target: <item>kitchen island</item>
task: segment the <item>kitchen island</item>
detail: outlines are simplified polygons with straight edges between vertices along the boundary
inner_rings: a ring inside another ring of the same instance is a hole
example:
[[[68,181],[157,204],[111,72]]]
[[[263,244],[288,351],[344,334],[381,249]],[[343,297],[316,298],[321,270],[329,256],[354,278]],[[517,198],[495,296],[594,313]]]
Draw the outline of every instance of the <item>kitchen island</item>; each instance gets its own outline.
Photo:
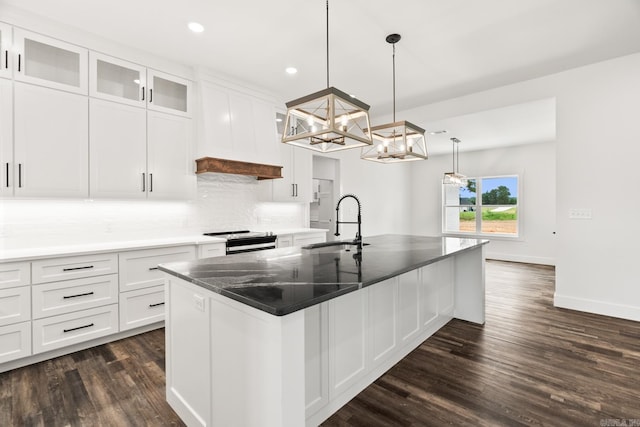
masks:
[[[161,265],[160,269],[167,273],[166,350],[167,400],[188,425],[226,426],[230,425],[281,426],[317,425],[324,420],[454,317],[480,324],[484,323],[484,240],[396,235],[368,237],[361,249],[354,245],[285,248],[232,256]]]

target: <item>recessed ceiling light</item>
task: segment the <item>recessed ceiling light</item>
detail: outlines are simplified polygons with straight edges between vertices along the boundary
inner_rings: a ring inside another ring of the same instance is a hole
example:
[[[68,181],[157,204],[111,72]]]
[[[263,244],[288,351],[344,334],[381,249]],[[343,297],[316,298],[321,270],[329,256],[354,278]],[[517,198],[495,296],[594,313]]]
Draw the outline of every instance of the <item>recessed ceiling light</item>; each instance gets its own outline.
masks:
[[[188,27],[192,32],[199,33],[204,31],[204,28],[202,24],[195,22],[190,22],[189,24],[188,22]]]
[[[287,73],[291,75],[296,74],[298,70],[294,67],[288,67],[285,69],[286,73]]]
[[[284,121],[280,118],[276,118],[276,122],[281,122]]]
[[[428,132],[432,135],[446,134],[449,131],[445,130],[439,130],[437,131]]]

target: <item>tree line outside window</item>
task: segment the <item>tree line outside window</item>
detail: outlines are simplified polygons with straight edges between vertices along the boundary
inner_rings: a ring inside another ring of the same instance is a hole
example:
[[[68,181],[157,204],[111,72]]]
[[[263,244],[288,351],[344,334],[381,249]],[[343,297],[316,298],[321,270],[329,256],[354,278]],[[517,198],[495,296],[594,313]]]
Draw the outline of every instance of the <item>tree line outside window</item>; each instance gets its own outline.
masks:
[[[507,176],[473,177],[467,179],[466,185],[459,186],[448,184],[443,184],[443,234],[470,234],[484,236],[493,236],[518,237],[520,228],[519,205],[519,179],[517,175],[509,175]]]

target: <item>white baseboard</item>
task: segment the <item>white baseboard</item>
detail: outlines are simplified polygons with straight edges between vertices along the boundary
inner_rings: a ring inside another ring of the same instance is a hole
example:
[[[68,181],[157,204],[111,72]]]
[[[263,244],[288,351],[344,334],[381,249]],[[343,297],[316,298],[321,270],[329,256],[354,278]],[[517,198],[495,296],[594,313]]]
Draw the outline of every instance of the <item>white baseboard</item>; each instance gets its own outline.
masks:
[[[489,259],[504,261],[517,262],[535,264],[556,266],[555,258],[549,257],[541,257],[522,255],[518,255],[502,253],[492,253],[487,251],[486,258]]]
[[[640,307],[593,300],[557,294],[556,292],[554,295],[554,306],[564,308],[591,313],[635,321],[640,321]]]

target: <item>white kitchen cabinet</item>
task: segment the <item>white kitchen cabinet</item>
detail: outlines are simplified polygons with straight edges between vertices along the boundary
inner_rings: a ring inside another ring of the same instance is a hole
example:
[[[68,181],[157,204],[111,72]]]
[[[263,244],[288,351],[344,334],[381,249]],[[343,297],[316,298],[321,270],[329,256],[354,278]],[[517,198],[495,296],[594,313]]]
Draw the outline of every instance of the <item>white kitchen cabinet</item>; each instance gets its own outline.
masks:
[[[192,152],[192,119],[144,109],[127,104],[90,98],[90,154],[91,197],[101,198],[154,199],[188,199],[193,197],[196,188],[195,165]]]
[[[398,294],[398,334],[401,344],[410,343],[419,333],[421,329],[420,302],[419,294],[420,286],[420,274],[418,269],[399,275]]]
[[[373,364],[377,364],[391,355],[398,345],[398,325],[401,321],[398,316],[398,277],[394,277],[369,287],[369,298],[368,305],[371,315],[368,323],[369,329],[370,359]]]
[[[31,320],[31,288],[28,286],[22,286],[20,287],[5,289],[0,289],[0,326],[5,326],[7,325]]]
[[[113,253],[103,253],[101,254],[83,255],[37,260],[32,261],[32,283],[36,284],[103,275],[118,273],[118,266],[117,255]]]
[[[198,246],[198,259],[213,257],[222,256],[226,256],[226,243],[210,243],[208,244],[202,244]]]
[[[294,246],[304,246],[316,243],[322,243],[326,241],[326,232],[310,233],[304,232],[306,233],[282,234],[277,234],[277,248],[289,247]]]
[[[306,416],[308,417],[327,404],[329,399],[329,395],[328,352],[326,351],[328,343],[327,312],[327,303],[323,303],[304,309],[305,347],[305,408]]]
[[[10,80],[0,79],[0,163],[1,167],[0,188],[0,196],[4,197],[13,195],[14,181],[14,161],[13,138],[13,85]]]
[[[148,174],[147,187],[148,197],[154,199],[188,199],[193,197],[196,187],[195,164],[191,148],[192,140],[192,123],[191,119],[155,111],[147,111],[147,170]]]
[[[276,245],[278,249],[279,248],[289,247],[293,246],[293,235],[291,234],[284,234],[280,235],[280,233],[277,237]]]
[[[11,78],[13,69],[12,60],[11,47],[12,49],[12,28],[10,25],[0,22],[0,77],[7,78]]]
[[[273,180],[273,200],[275,201],[311,203],[312,199],[312,156],[309,150],[303,149],[280,143],[279,148],[281,156],[282,170],[283,178]]]
[[[118,332],[118,304],[113,304],[41,319],[33,320],[33,353],[36,354],[86,341]]]
[[[85,95],[88,93],[88,50],[78,46],[38,34],[29,32],[15,27],[13,32],[14,56],[13,64],[14,68],[14,79],[20,81]]]
[[[120,331],[122,331],[164,320],[165,310],[165,298],[164,285],[145,288],[121,293],[119,297],[120,325]]]
[[[165,263],[183,261],[191,261],[196,259],[196,255],[195,246],[190,245],[186,246],[139,250],[123,252],[119,253],[119,267],[120,277],[119,284],[121,293],[132,290],[146,288],[153,286],[164,285],[165,275],[157,268],[158,264]]]
[[[32,307],[33,319],[37,319],[101,306],[113,304],[118,302],[118,274],[112,274],[92,277],[41,284],[32,286]]]
[[[28,262],[17,262],[13,263],[0,263],[0,289],[5,289],[14,287],[27,285],[31,283],[31,264]]]
[[[329,361],[329,395],[331,399],[348,389],[364,376],[368,367],[367,335],[368,325],[368,289],[365,288],[358,292],[352,292],[328,301],[328,323],[329,333],[328,337]]]
[[[88,102],[87,97],[57,90],[23,83],[14,82],[15,101],[14,118],[14,149],[13,184],[15,196],[32,197],[69,197],[86,198],[88,194]]]
[[[143,199],[147,197],[147,144],[146,109],[100,99],[90,98],[90,196],[97,198],[112,198]]]
[[[191,99],[192,85],[191,81],[152,69],[147,69],[147,81],[148,87],[147,104],[148,108],[157,111],[188,117],[191,117]]]
[[[146,68],[140,65],[129,62],[99,53],[91,51],[89,55],[90,67],[89,92],[90,96],[135,106],[142,107],[146,106],[147,87],[146,86]]]
[[[420,320],[423,328],[427,328],[431,324],[437,320],[438,316],[438,284],[437,277],[438,263],[433,263],[421,268],[420,273],[419,298],[420,302]]]
[[[454,270],[454,258],[447,258],[438,263],[437,264],[438,302],[438,311],[439,315],[453,315],[454,303],[454,285],[455,281]]]
[[[320,232],[318,233],[299,233],[293,235],[293,246],[304,246],[317,243],[324,243],[326,240],[326,232]]]
[[[0,326],[0,364],[32,355],[31,336],[31,321],[14,324],[6,326]]]

